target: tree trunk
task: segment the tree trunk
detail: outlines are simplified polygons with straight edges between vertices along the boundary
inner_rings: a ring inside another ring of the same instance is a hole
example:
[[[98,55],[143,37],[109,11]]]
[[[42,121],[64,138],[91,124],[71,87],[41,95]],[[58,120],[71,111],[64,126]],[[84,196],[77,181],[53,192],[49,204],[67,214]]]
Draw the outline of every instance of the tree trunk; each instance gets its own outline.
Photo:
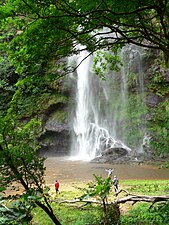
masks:
[[[54,223],[54,224],[58,225],[62,225],[61,224],[54,214],[53,215],[53,211],[50,211],[48,208],[48,207],[41,203],[37,201],[36,202],[36,203],[41,209],[45,211]]]
[[[104,225],[108,225],[107,212],[107,208],[106,204],[105,199],[103,199],[103,203],[104,213]]]

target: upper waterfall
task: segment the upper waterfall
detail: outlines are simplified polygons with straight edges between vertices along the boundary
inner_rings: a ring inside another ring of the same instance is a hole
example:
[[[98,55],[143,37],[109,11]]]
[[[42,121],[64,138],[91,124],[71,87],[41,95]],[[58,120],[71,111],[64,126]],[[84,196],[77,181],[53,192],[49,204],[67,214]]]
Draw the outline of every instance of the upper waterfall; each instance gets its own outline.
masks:
[[[135,151],[140,151],[145,131],[145,127],[144,124],[140,124],[141,119],[140,116],[144,113],[143,90],[144,88],[142,64],[142,57],[143,53],[134,47],[128,46],[123,48],[120,54],[120,57],[123,64],[121,68],[120,72],[107,71],[105,75],[106,79],[102,80],[97,76],[96,76],[92,70],[93,60],[93,56],[88,56],[88,51],[81,51],[76,60],[77,65],[79,65],[77,69],[76,102],[76,106],[73,121],[73,138],[71,150],[73,159],[84,160],[91,160],[98,156],[101,156],[103,152],[113,148],[121,148],[130,151],[131,149]],[[129,88],[135,88],[134,93],[129,93]]]

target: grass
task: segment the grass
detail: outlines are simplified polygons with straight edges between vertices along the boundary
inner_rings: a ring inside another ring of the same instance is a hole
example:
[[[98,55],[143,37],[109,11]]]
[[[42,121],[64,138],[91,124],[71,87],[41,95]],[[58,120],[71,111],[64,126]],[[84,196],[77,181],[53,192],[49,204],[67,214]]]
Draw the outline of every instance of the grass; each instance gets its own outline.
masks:
[[[65,203],[59,204],[63,200],[72,200],[79,197],[83,194],[83,189],[87,187],[87,184],[83,182],[80,183],[66,184],[62,186],[61,194],[56,195],[54,191],[50,190],[51,200],[53,201],[51,204],[58,218],[62,225],[96,225],[102,224],[103,218],[103,214],[100,207],[96,205],[87,205],[82,208],[82,204],[69,204]],[[168,214],[165,216],[165,212],[169,212],[169,206],[166,211],[164,210],[161,215],[155,204],[155,208],[150,212],[149,209],[150,203],[138,203],[134,206],[130,206],[132,205],[127,203],[122,205],[122,212],[125,207],[131,209],[125,214],[122,213],[121,220],[121,225],[132,225],[136,224],[153,225],[165,225],[162,221],[165,221],[162,216],[168,217],[169,218]],[[141,195],[164,195],[168,194],[169,190],[169,180],[124,180],[120,182],[119,188],[127,190],[129,193]],[[44,212],[38,208],[36,208],[33,213],[34,217],[32,223],[34,225],[53,225],[52,221],[48,217]],[[109,197],[107,198],[112,202],[115,198],[113,187],[112,189]],[[123,197],[125,193],[123,193],[117,198]],[[166,219],[166,225],[169,223]]]
[[[152,210],[149,209],[150,205],[151,204],[145,203],[140,203],[136,206],[132,208],[134,209],[130,210],[129,214],[124,216],[123,214],[121,217],[121,224],[124,225],[141,225],[139,224],[148,225],[168,225],[169,223],[169,213],[166,212],[169,210],[169,204],[165,211],[163,210],[159,211],[159,209],[156,205]],[[165,216],[164,213],[167,213]]]
[[[169,191],[169,180],[127,180],[122,182],[122,186],[124,186],[124,189],[128,191],[130,193],[136,194],[153,195],[164,195],[168,193]]]

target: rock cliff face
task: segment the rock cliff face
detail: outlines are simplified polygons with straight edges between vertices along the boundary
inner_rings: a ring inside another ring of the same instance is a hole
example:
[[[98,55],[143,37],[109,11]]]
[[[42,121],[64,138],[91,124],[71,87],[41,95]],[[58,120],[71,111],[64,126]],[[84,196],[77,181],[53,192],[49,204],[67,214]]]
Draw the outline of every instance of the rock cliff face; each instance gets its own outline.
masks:
[[[62,82],[62,87],[61,91],[63,96],[64,96],[69,100],[66,102],[60,102],[56,104],[50,106],[50,108],[46,111],[42,117],[43,125],[43,133],[39,138],[39,143],[41,147],[40,151],[40,155],[41,154],[47,157],[48,156],[66,156],[70,154],[71,138],[71,123],[70,125],[71,118],[70,120],[71,114],[70,101],[72,93],[73,92],[69,86],[66,82]]]
[[[53,156],[68,155],[70,154],[72,126],[70,117],[71,109],[69,106],[71,100],[74,105],[74,98],[72,98],[72,92],[74,96],[74,94],[76,81],[74,81],[74,84],[70,86],[63,83],[63,95],[66,95],[69,99],[68,104],[58,104],[51,107],[44,115],[43,122],[44,120],[44,131],[40,138],[39,137],[39,142],[42,147],[40,151],[43,155],[48,156]],[[164,84],[168,85],[169,81],[169,71],[160,69],[159,65],[156,66],[154,62],[154,58],[152,58],[145,63],[144,72],[144,78],[145,90],[146,94],[144,100],[148,109],[146,114],[142,115],[147,121],[147,123],[151,123],[153,121],[152,110],[158,107],[159,103],[164,102],[168,98],[169,94],[169,90],[165,89],[164,94],[159,91],[160,87],[164,88]],[[125,152],[117,151],[113,151],[113,153],[109,152],[102,155],[102,157],[93,160],[99,162],[108,162],[121,159],[122,162],[127,161],[133,159],[134,161],[136,155],[130,156]],[[150,160],[153,155],[152,149],[147,150],[147,146],[145,146],[145,154]],[[135,87],[132,86],[131,91],[129,87],[129,89],[132,93],[135,92]],[[153,140],[153,131],[150,135]]]
[[[56,113],[54,112],[50,114],[44,126],[44,132],[39,139],[39,144],[40,142],[41,148],[40,153],[45,156],[58,156],[69,155],[70,151],[70,145],[71,147],[70,138],[70,128],[68,123],[59,121],[57,117],[56,119]]]

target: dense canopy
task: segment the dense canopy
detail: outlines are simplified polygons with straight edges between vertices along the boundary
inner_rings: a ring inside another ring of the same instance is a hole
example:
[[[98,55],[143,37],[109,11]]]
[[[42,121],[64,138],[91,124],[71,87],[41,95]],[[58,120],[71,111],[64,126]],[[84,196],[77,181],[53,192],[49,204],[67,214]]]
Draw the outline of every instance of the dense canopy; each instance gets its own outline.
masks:
[[[53,57],[57,59],[70,55],[78,51],[77,46],[79,43],[86,47],[90,53],[99,49],[107,48],[112,49],[123,45],[126,43],[131,43],[145,47],[162,50],[168,63],[169,53],[169,30],[168,26],[169,16],[169,5],[167,0],[152,0],[144,1],[136,0],[132,1],[126,0],[121,1],[113,0],[84,1],[80,0],[71,1],[69,0],[58,1],[52,0],[45,2],[42,0],[37,1],[33,0],[3,0],[0,5],[1,23],[1,29],[2,41],[6,40],[8,44],[7,48],[10,58],[13,63],[18,65],[18,70],[22,71],[27,68],[29,68],[32,63],[36,62],[36,67],[38,67],[37,62],[41,63],[45,60]]]

